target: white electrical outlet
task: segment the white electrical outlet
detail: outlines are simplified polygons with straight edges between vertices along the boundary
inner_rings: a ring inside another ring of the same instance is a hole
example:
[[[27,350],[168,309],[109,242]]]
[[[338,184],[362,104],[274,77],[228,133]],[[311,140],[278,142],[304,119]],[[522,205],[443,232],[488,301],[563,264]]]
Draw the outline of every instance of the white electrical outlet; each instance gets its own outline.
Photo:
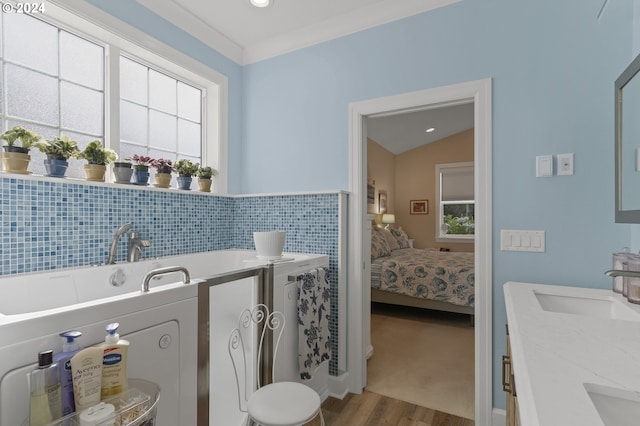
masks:
[[[568,153],[566,154],[557,154],[557,176],[566,175],[574,175],[574,153]]]

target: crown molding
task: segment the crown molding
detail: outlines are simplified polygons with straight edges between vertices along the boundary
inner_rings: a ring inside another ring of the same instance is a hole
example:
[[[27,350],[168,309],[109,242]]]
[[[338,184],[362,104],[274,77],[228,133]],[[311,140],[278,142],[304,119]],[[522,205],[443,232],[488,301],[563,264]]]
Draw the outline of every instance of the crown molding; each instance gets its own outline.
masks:
[[[244,48],[242,65],[247,65],[327,41],[335,39],[367,29],[407,17],[452,4],[463,0],[411,0],[398,3],[396,0],[385,0],[310,26],[259,42]]]
[[[202,43],[224,55],[234,62],[242,65],[243,57],[243,48],[195,15],[178,4],[171,0],[136,0],[138,3],[202,42]]]

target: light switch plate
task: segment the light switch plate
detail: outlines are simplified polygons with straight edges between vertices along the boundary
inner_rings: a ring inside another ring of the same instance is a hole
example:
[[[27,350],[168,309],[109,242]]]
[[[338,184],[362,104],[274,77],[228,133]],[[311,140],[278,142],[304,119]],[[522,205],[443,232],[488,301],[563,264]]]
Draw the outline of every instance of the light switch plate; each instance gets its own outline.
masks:
[[[557,154],[557,176],[566,175],[574,175],[574,153],[568,153],[566,154]]]
[[[541,156],[536,156],[536,177],[548,177],[553,176],[553,155],[545,155]]]
[[[515,251],[538,252],[545,252],[545,231],[519,230],[501,230],[501,251]]]

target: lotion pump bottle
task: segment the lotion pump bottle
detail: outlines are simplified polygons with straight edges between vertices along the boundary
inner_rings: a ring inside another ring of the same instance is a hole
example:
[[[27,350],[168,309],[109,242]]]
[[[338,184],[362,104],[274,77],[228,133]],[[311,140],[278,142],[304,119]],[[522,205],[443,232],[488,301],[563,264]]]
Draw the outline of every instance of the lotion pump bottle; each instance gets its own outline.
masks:
[[[69,331],[59,334],[66,340],[63,344],[63,352],[56,354],[53,359],[58,365],[60,377],[62,408],[62,415],[64,416],[75,412],[75,406],[73,384],[73,376],[71,366],[71,359],[81,348],[76,340],[82,333],[78,331]]]
[[[111,323],[106,326],[107,334],[105,338],[105,342],[101,345],[104,351],[103,356],[102,386],[101,393],[101,399],[123,392],[128,389],[127,366],[127,359],[129,342],[120,338],[117,332],[120,323]]]
[[[53,350],[46,350],[38,353],[38,368],[30,373],[30,426],[41,426],[46,425],[52,421],[61,417],[61,402],[59,372],[57,364],[53,364]]]

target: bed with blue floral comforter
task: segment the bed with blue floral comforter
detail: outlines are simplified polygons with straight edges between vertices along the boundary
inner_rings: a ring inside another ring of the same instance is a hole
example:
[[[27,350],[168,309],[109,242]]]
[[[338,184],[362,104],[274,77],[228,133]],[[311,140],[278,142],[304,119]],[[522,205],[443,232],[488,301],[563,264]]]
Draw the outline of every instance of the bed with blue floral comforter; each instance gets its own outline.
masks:
[[[373,288],[393,293],[398,293],[417,298],[441,301],[460,306],[474,307],[474,252],[445,252],[408,248],[393,250],[390,256],[380,257],[372,261],[371,284]]]

